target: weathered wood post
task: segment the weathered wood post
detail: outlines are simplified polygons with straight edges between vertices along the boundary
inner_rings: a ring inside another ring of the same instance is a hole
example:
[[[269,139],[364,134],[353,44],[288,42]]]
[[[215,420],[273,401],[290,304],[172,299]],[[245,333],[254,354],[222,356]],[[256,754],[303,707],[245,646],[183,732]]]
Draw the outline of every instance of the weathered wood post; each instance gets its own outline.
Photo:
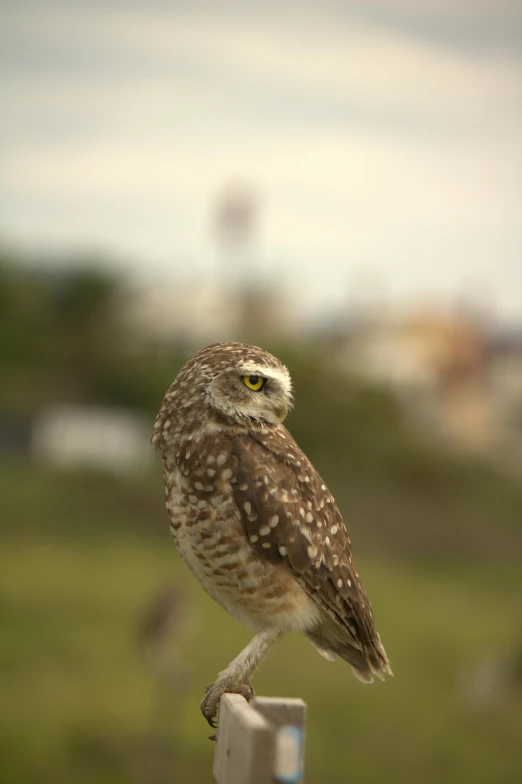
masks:
[[[249,704],[241,695],[225,694],[221,698],[219,712],[219,725],[214,760],[213,773],[218,784],[297,784],[302,781],[306,705],[301,699],[256,698]]]

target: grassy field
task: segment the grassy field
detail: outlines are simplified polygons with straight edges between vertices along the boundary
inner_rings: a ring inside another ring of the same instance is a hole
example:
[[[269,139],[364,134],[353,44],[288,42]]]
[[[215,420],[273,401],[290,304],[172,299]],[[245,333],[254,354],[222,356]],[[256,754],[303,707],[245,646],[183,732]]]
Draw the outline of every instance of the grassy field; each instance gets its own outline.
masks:
[[[204,687],[249,639],[249,634],[208,599],[185,570],[170,540],[163,510],[159,476],[130,483],[102,476],[44,471],[20,463],[2,466],[0,477],[2,503],[0,593],[0,764],[2,784],[35,783],[122,784],[175,782],[211,783],[212,745],[197,706]],[[326,663],[304,639],[290,636],[279,644],[261,668],[255,682],[257,693],[303,697],[309,705],[306,782],[406,782],[472,782],[476,784],[514,784],[522,780],[522,686],[512,681],[496,691],[492,699],[478,705],[469,698],[468,679],[484,659],[507,657],[522,644],[522,575],[517,563],[484,560],[400,557],[385,560],[375,555],[357,560],[397,677],[369,687],[357,682],[344,662]],[[164,653],[165,661],[179,661],[168,682],[148,662],[136,636],[145,609],[161,587],[175,579],[185,592],[188,618]]]

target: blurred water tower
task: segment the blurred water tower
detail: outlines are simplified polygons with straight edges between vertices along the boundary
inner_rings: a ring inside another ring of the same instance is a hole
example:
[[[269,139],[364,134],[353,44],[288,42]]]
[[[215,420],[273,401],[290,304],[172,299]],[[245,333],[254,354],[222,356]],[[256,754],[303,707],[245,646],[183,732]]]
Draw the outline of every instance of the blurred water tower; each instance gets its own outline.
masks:
[[[291,310],[285,288],[279,281],[262,270],[257,237],[257,230],[260,202],[259,194],[253,186],[245,182],[235,182],[226,186],[221,192],[215,207],[215,229],[218,241],[220,266],[218,276],[218,287],[223,295],[223,308],[229,316],[233,314],[235,325],[233,332],[233,339],[256,343],[275,335],[280,336],[293,328]]]
[[[227,185],[222,191],[217,200],[215,215],[215,226],[219,245],[221,266],[220,275],[227,281],[235,285],[242,287],[248,282],[256,278],[257,265],[255,251],[256,227],[259,211],[259,198],[253,186],[245,182],[235,182]]]

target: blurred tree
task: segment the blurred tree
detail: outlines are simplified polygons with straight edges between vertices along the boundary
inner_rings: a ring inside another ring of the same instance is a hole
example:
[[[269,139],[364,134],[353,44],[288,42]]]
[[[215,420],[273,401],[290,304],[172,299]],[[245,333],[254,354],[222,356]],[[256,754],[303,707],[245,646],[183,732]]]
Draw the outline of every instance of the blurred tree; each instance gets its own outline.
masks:
[[[7,407],[34,409],[43,402],[55,399],[90,399],[118,354],[113,305],[118,291],[117,281],[85,260],[70,259],[72,270],[61,271],[37,270],[31,267],[23,257],[0,248],[0,370],[3,380],[0,396],[0,403]]]
[[[26,276],[15,267],[15,258],[12,254],[0,250],[0,359],[3,367],[11,367],[21,363],[36,363],[41,354],[43,339],[42,331],[36,328],[45,319],[46,301],[46,291],[38,280]]]
[[[55,281],[52,291],[52,325],[61,390],[61,395],[87,400],[97,397],[96,392],[113,363],[118,361],[118,337],[116,333],[115,303],[119,287],[115,279],[86,260],[81,260],[72,270],[63,274]]]
[[[22,266],[18,257],[13,252],[0,248],[0,375],[2,379],[0,386],[0,406],[22,411],[30,408],[36,395],[44,393],[48,364],[53,352],[49,313],[50,303],[48,290],[41,279],[28,273]]]

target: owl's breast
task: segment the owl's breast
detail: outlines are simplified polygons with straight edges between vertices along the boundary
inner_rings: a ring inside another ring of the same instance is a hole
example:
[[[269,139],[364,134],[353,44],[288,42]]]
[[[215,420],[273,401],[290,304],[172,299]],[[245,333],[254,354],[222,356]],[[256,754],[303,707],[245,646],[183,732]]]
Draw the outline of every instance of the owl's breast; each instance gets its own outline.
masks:
[[[166,505],[170,520],[170,529],[181,557],[205,590],[216,602],[238,620],[255,629],[273,625],[302,630],[314,625],[317,619],[317,606],[284,568],[260,559],[255,553],[246,535],[240,514],[231,492],[225,487],[191,481],[181,471],[173,470],[166,483],[167,491]]]

